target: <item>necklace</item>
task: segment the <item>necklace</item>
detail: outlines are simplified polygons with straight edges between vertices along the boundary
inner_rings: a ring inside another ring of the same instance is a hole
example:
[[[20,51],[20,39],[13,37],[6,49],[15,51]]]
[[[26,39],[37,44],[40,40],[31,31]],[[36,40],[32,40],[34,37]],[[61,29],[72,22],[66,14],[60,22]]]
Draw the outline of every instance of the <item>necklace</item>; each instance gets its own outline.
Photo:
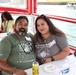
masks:
[[[25,38],[24,37],[25,41],[24,44],[22,44],[17,36],[15,35],[24,53],[25,52],[27,54],[28,54],[32,52],[32,45],[31,47],[29,41],[25,40],[27,39]],[[27,41],[29,43],[25,43]],[[26,46],[25,47],[25,45],[26,45]]]
[[[25,51],[26,53],[25,49],[25,46],[22,45],[18,37],[16,36],[19,43],[24,53]],[[26,39],[25,40],[26,42]]]

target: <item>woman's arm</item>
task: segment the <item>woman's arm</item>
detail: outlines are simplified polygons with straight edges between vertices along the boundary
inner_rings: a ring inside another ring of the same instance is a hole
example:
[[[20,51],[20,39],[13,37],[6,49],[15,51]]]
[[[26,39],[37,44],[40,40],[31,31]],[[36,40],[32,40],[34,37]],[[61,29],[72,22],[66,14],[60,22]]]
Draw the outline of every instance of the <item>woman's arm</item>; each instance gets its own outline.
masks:
[[[0,33],[3,33],[3,26],[1,25],[0,29]]]
[[[68,45],[67,47],[62,50],[57,54],[51,57],[55,58],[54,59],[54,60],[58,60],[62,59],[66,57],[70,54],[70,49]],[[52,58],[46,58],[43,60],[45,60],[44,64],[45,63],[51,62]]]
[[[68,56],[70,53],[70,49],[68,45],[67,47],[62,50],[57,54],[52,57],[56,60],[59,60],[64,58]]]

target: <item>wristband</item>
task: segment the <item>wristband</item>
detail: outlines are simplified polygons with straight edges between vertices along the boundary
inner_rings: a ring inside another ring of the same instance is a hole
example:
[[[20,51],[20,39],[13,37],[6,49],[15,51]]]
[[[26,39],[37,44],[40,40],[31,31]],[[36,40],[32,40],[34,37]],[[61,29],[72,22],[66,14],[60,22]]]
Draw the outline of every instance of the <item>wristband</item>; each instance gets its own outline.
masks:
[[[55,61],[55,60],[51,55],[50,59],[51,57],[51,61]]]

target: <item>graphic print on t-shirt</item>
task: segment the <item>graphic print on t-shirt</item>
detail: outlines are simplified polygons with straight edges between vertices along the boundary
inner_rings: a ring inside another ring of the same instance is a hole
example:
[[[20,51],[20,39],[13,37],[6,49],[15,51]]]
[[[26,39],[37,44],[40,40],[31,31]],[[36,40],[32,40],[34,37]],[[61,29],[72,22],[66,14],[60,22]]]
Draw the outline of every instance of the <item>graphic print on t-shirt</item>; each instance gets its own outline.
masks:
[[[38,56],[41,58],[45,58],[46,56],[50,56],[48,52],[49,47],[51,49],[52,46],[56,44],[56,41],[54,39],[53,41],[46,44],[40,44],[36,45],[36,47],[38,51],[36,52],[38,52]]]
[[[19,51],[23,51],[27,53],[32,51],[32,46],[31,42],[27,42],[23,41],[19,44]]]
[[[19,61],[16,62],[19,63],[24,63],[33,61],[36,60],[32,58],[34,58],[34,55],[29,55],[31,54],[33,49],[32,48],[32,43],[29,41],[21,41],[19,45]],[[30,58],[30,56],[31,56],[31,57]]]

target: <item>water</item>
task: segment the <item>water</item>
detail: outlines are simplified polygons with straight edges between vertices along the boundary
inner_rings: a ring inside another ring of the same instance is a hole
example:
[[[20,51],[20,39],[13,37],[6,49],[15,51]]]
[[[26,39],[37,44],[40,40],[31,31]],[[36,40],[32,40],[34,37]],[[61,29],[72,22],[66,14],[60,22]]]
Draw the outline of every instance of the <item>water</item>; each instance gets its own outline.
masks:
[[[37,8],[38,8],[37,13],[40,14],[47,14],[54,15],[67,17],[76,19],[76,9],[73,9],[67,8],[67,5],[38,5]],[[57,20],[51,19],[51,20],[56,27],[57,27],[65,33],[68,34],[68,35],[67,36],[66,34],[69,44],[76,47],[76,24],[71,23]],[[69,35],[72,35],[74,37],[68,36]],[[46,8],[46,9],[45,10],[45,8]],[[47,12],[46,13],[46,11],[47,11]]]

